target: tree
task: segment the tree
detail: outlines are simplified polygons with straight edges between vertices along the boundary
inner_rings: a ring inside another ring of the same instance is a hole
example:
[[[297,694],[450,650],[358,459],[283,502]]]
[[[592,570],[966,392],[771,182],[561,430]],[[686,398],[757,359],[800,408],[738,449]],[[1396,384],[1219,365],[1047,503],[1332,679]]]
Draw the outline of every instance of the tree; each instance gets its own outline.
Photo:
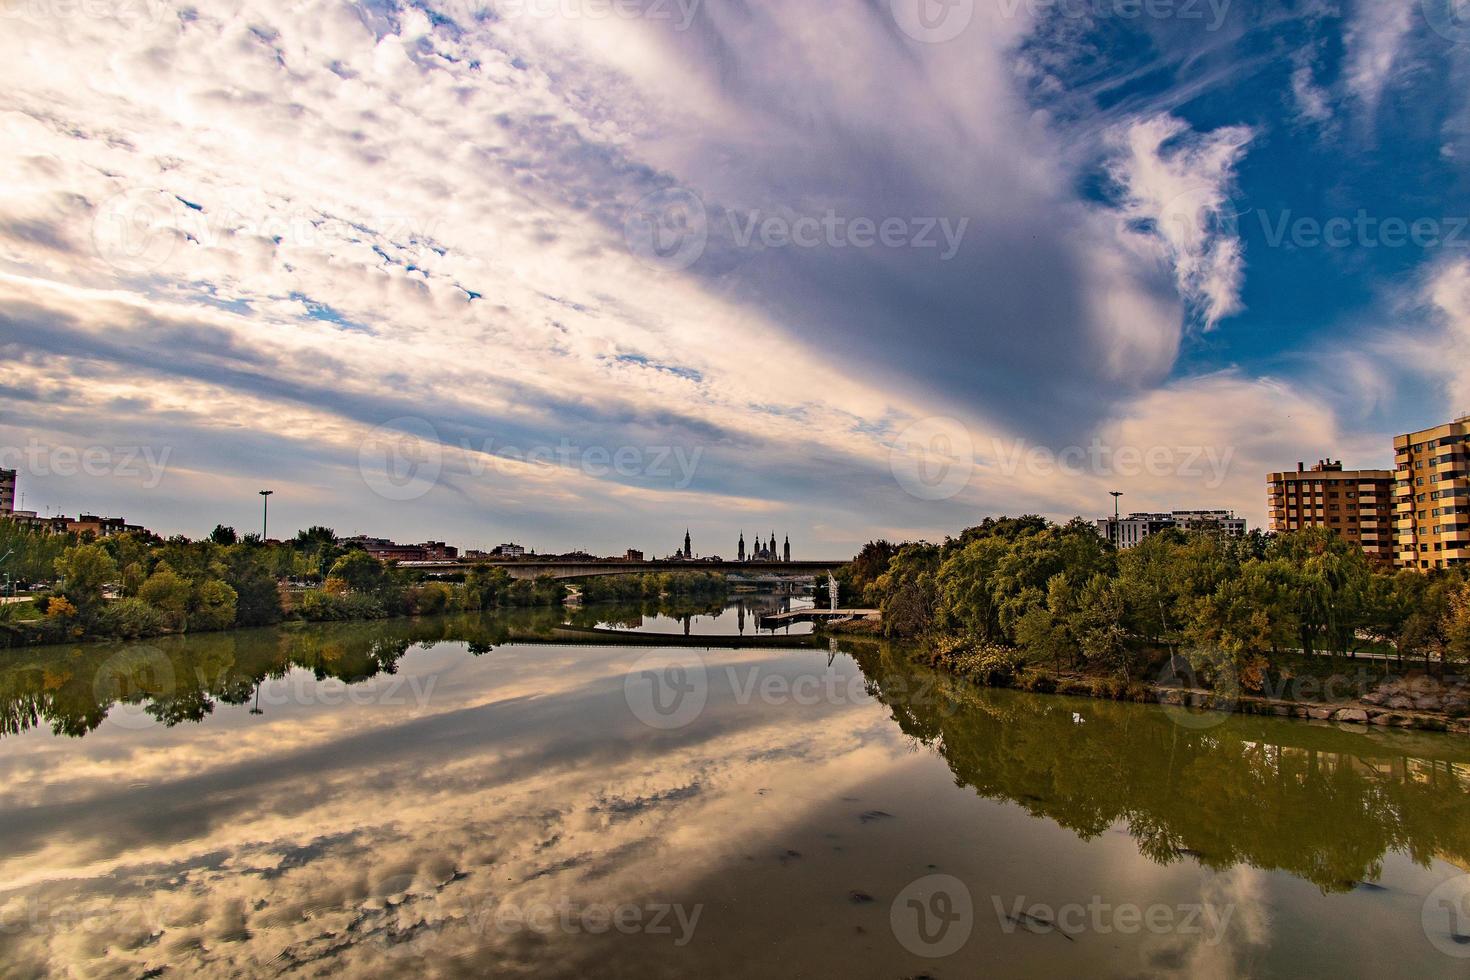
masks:
[[[1467,582],[1449,594],[1442,629],[1444,640],[1444,657],[1446,664],[1451,662],[1462,664],[1470,660],[1470,582]]]
[[[194,602],[194,608],[189,621],[189,627],[198,630],[222,630],[234,625],[237,613],[237,593],[225,582],[215,579],[211,579],[200,586]]]
[[[221,525],[216,526],[210,535],[209,540],[214,543],[223,546],[229,546],[238,543],[238,537],[234,528]]]
[[[166,561],[160,561],[154,572],[140,587],[138,597],[149,606],[161,614],[168,629],[179,632],[187,628],[193,590],[189,582],[177,574]]]
[[[889,563],[888,569],[873,585],[880,602],[885,632],[891,636],[908,636],[921,634],[933,626],[938,599],[935,578],[939,566],[940,548],[926,542],[905,544]]]
[[[283,613],[276,576],[271,572],[260,550],[244,543],[227,550],[224,560],[224,580],[236,594],[236,626],[247,627],[270,625],[280,621]]]
[[[1134,657],[1130,644],[1131,638],[1124,624],[1125,606],[1122,591],[1117,581],[1099,572],[1091,578],[1078,595],[1076,611],[1071,618],[1082,651],[1087,660],[1104,665],[1127,681],[1131,678]]]
[[[331,567],[327,577],[341,581],[347,589],[354,592],[372,593],[382,588],[388,575],[386,567],[378,560],[363,550],[353,550],[342,556]]]
[[[117,579],[118,571],[116,563],[103,547],[95,544],[80,544],[67,549],[55,563],[56,574],[62,579],[61,593],[75,609],[77,617],[85,623],[92,622],[104,603],[103,588]]]

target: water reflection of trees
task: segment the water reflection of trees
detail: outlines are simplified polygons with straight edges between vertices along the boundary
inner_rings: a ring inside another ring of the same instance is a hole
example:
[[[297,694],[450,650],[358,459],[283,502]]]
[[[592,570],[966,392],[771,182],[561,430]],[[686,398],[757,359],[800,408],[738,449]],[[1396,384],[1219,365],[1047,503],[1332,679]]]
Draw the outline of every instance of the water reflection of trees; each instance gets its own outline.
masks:
[[[115,703],[139,704],[162,725],[204,720],[220,704],[249,704],[260,684],[300,669],[310,670],[318,680],[333,678],[352,685],[397,672],[399,661],[414,647],[449,641],[463,642],[477,656],[517,636],[549,635],[562,620],[561,610],[539,609],[494,616],[477,615],[341,624],[323,624],[162,638],[145,643],[46,647],[9,653],[0,669],[0,734],[13,735],[46,723],[57,735],[82,736],[98,727]]]
[[[12,735],[46,724],[57,735],[82,736],[96,729],[116,703],[136,704],[164,726],[206,719],[218,704],[243,705],[251,702],[260,684],[300,669],[310,670],[319,681],[332,678],[352,685],[397,672],[399,661],[414,647],[461,641],[476,657],[515,640],[553,639],[556,628],[568,622],[585,626],[607,621],[640,623],[644,615],[711,615],[723,609],[723,599],[693,598],[597,605],[581,609],[535,608],[453,616],[346,623],[293,624],[277,628],[192,634],[127,644],[80,644],[7,651],[0,666],[0,735]]]
[[[1293,872],[1327,891],[1345,891],[1379,876],[1386,852],[1401,851],[1423,866],[1437,856],[1463,863],[1470,854],[1470,750],[1448,736],[1400,733],[1361,734],[1297,722],[1241,716],[1204,730],[1180,724],[1159,707],[982,690],[941,677],[935,697],[914,697],[912,693],[931,689],[913,673],[876,652],[858,656],[875,696],[888,705],[899,728],[944,756],[957,781],[986,797],[1015,802],[1034,815],[1051,819],[1087,840],[1123,825],[1146,857],[1165,864],[1189,858],[1221,871],[1236,864]]]

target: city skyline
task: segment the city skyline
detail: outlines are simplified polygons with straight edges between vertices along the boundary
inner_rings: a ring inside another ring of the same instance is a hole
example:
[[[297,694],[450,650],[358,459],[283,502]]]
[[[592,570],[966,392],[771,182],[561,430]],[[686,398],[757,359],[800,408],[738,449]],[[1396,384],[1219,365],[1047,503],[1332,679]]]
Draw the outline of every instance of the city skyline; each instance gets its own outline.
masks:
[[[813,553],[849,553],[871,537],[935,539],[988,513],[1096,517],[1120,487],[1133,508],[1221,507],[1267,525],[1260,475],[1327,454],[1362,468],[1392,468],[1391,438],[1470,410],[1470,188],[1461,162],[1470,151],[1470,47],[1434,0],[1261,8],[1225,3],[1125,17],[1107,3],[1065,14],[1036,4],[949,5],[940,37],[885,2],[832,7],[826,31],[767,3],[736,17],[718,3],[582,14],[520,4],[267,8],[87,7],[52,17],[21,8],[3,37],[7,195],[0,202],[0,440],[26,475],[29,508],[116,512],[166,533],[253,526],[257,489],[272,486],[271,521],[413,540],[537,540],[555,549],[649,547],[666,524],[801,527]]]

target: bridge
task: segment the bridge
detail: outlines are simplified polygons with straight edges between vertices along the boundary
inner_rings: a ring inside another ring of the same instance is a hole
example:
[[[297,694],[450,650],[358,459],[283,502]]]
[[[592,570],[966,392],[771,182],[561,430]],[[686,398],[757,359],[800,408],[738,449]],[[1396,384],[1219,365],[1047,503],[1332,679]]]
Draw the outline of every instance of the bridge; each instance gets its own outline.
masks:
[[[704,572],[709,573],[793,577],[824,575],[848,564],[848,559],[828,561],[756,562],[681,560],[625,561],[621,560],[600,561],[508,560],[486,559],[409,562],[398,563],[400,568],[452,574],[466,572],[473,568],[504,569],[512,579],[535,579],[546,575],[560,581],[635,574]]]

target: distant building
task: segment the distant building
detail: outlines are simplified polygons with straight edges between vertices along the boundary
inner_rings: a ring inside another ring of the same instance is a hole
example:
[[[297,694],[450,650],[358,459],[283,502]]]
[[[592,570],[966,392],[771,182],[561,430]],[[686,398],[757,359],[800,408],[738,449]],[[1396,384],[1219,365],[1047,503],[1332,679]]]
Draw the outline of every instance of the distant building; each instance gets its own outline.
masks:
[[[375,558],[384,561],[411,562],[440,561],[448,561],[457,559],[459,555],[458,549],[441,542],[427,542],[419,544],[398,544],[388,539],[370,537],[362,535],[342,540],[342,545],[359,547]]]
[[[513,543],[507,543],[497,547],[491,552],[491,556],[508,559],[515,559],[524,558],[527,552],[525,548]]]
[[[0,516],[10,517],[15,511],[15,506],[17,482],[17,471],[0,469]]]
[[[66,520],[66,530],[70,533],[81,535],[91,533],[94,537],[101,538],[123,533],[129,529],[124,519],[118,518],[103,517],[95,515],[82,514],[75,520]]]
[[[645,562],[644,552],[634,549],[628,549],[625,554],[624,560],[628,562]]]
[[[1270,529],[1278,534],[1310,527],[1327,527],[1356,544],[1373,560],[1384,563],[1392,562],[1393,540],[1391,506],[1393,474],[1386,470],[1344,470],[1342,462],[1324,458],[1309,468],[1299,461],[1296,471],[1268,474]]]
[[[773,531],[768,543],[764,542],[758,537],[752,549],[747,553],[742,531],[738,544],[738,561],[767,562],[790,562],[790,548],[789,535],[786,541],[784,551],[778,548],[776,536]]]
[[[1394,441],[1396,472],[1394,489],[1396,562],[1400,567],[1423,569],[1470,565],[1470,414],[1434,428],[1397,436]]]
[[[1195,511],[1173,511],[1170,515],[1176,526],[1188,531],[1218,532],[1232,538],[1244,538],[1248,526],[1245,519],[1236,517],[1233,511],[1225,510],[1197,510]]]
[[[1183,510],[1166,513],[1134,513],[1116,520],[1111,517],[1100,519],[1096,522],[1099,534],[1121,550],[1127,550],[1137,546],[1148,537],[1169,529],[1214,533],[1234,538],[1244,537],[1246,530],[1246,521],[1227,510]]]

